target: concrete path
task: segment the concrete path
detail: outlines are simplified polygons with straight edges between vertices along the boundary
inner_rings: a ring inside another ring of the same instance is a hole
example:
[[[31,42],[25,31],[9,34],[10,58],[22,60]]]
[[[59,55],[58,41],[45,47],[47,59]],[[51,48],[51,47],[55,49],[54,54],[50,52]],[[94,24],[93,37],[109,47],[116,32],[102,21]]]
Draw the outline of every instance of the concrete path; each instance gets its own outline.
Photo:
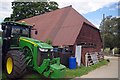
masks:
[[[120,59],[120,58],[116,57],[109,57],[105,56],[105,59],[110,59],[110,63],[108,63],[108,65],[103,66],[91,72],[86,75],[81,76],[80,78],[118,78],[118,59]]]

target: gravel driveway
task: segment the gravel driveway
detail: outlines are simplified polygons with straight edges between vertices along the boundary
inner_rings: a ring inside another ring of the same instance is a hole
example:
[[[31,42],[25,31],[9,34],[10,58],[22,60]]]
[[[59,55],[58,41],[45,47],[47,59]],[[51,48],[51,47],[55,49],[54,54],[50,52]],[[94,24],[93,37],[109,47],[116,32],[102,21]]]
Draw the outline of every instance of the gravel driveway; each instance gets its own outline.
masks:
[[[80,78],[118,78],[118,58],[120,61],[120,58],[116,57],[111,57],[105,56],[105,59],[110,59],[110,63],[108,63],[108,65],[103,66],[91,72],[86,75],[81,76]]]

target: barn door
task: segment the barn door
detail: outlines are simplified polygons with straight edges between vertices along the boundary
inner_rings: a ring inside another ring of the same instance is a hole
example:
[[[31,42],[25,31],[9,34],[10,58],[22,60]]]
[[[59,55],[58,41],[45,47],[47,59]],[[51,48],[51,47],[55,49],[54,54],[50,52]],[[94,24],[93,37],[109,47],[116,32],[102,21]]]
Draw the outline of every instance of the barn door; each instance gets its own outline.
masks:
[[[78,63],[78,66],[82,65],[81,64],[81,54],[82,46],[80,45],[76,45],[75,55],[77,63]]]

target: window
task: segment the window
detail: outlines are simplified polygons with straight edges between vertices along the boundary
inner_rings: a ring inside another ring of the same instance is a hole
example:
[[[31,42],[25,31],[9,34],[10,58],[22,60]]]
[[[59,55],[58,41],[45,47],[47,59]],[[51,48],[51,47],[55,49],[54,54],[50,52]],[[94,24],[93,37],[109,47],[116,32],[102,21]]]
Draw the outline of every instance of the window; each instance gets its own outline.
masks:
[[[10,34],[15,35],[19,35],[27,37],[29,36],[29,28],[27,28],[19,26],[13,26],[12,29],[12,33]]]
[[[29,36],[29,29],[27,28],[23,28],[22,31],[22,35],[25,36]]]
[[[13,27],[12,29],[12,33],[13,35],[21,33],[20,32],[20,28],[18,27]]]

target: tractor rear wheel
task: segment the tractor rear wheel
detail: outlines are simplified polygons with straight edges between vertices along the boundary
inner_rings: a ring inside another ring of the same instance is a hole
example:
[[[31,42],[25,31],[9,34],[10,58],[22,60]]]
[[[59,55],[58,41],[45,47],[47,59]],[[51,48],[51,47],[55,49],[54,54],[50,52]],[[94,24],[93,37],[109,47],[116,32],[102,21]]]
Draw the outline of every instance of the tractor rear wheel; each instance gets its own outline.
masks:
[[[9,51],[6,55],[5,60],[6,67],[5,65],[5,71],[8,78],[19,78],[20,77],[25,73],[26,69],[26,65],[25,56],[22,54],[24,53],[17,50],[13,50]]]

